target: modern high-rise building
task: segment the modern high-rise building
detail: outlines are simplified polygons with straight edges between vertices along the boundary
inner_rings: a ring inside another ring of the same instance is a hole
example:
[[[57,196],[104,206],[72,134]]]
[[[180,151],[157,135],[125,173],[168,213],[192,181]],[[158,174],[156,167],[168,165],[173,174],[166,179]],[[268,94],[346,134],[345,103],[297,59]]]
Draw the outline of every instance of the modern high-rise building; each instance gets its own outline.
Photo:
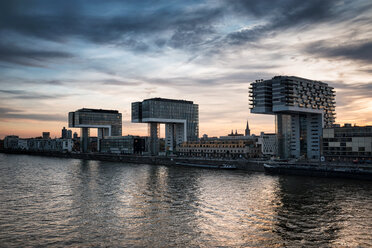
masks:
[[[199,118],[198,105],[193,103],[192,101],[178,100],[159,98],[154,98],[150,99],[147,99],[141,102],[136,102],[132,103],[132,123],[148,123],[150,140],[149,141],[150,149],[149,149],[152,155],[157,155],[159,151],[159,133],[160,123],[165,123],[166,150],[172,152],[175,150],[176,146],[186,141],[195,141],[198,139],[199,131]]]
[[[276,130],[278,145],[278,155],[282,158],[298,158],[302,157],[312,159],[318,159],[320,155],[320,138],[322,134],[322,127],[331,127],[335,120],[335,92],[333,88],[322,82],[291,76],[277,76],[269,80],[256,80],[250,87],[250,104],[251,113],[268,114],[273,114],[276,118]]]
[[[122,136],[122,114],[116,110],[88,109],[84,108],[78,110],[74,112],[69,112],[69,127],[81,128],[81,143],[80,147],[82,152],[87,152],[89,147],[89,128],[97,128],[98,130],[97,134],[98,140],[108,136]],[[98,146],[99,146],[99,142],[97,142]],[[97,146],[98,152],[99,148]]]

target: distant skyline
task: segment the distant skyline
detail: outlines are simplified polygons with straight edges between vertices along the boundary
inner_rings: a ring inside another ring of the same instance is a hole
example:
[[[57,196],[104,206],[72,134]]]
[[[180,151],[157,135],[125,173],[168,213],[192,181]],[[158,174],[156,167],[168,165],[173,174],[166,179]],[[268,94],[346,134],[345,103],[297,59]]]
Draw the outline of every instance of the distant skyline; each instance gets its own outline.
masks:
[[[67,113],[82,108],[116,109],[123,114],[123,135],[147,135],[147,124],[131,124],[131,102],[156,97],[190,100],[199,105],[200,135],[219,136],[228,134],[232,129],[244,134],[247,118],[252,133],[274,132],[274,116],[250,114],[248,102],[248,84],[257,79],[268,79],[278,75],[298,76],[327,83],[336,89],[336,123],[348,123],[362,125],[372,125],[372,1],[315,0],[303,1],[292,0],[274,1],[269,0],[233,1],[222,0],[200,1],[91,1],[72,0],[62,1],[6,0],[0,2],[0,138],[12,134],[27,137],[40,136],[42,131],[51,131],[51,137],[60,136],[62,128],[68,126]],[[78,129],[71,128],[73,132],[80,133]]]

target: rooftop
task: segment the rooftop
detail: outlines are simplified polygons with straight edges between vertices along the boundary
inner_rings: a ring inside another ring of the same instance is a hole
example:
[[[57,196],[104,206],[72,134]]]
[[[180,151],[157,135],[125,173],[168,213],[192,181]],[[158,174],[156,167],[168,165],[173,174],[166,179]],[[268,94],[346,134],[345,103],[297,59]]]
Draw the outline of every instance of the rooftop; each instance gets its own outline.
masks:
[[[320,81],[312,80],[295,76],[275,76],[271,79],[267,80],[260,79],[255,81],[257,83],[263,83],[267,81],[269,81],[275,79],[288,79],[302,81],[306,81],[308,83],[316,83],[321,85],[326,86],[333,89],[334,88],[330,86],[326,83]]]
[[[155,101],[170,102],[185,103],[189,104],[193,104],[193,101],[181,100],[170,99],[162,98],[149,98],[151,99],[146,99],[143,101]]]
[[[117,113],[115,114],[119,113],[118,110],[111,110],[97,109],[83,108],[76,111],[77,112],[88,112],[103,113]]]

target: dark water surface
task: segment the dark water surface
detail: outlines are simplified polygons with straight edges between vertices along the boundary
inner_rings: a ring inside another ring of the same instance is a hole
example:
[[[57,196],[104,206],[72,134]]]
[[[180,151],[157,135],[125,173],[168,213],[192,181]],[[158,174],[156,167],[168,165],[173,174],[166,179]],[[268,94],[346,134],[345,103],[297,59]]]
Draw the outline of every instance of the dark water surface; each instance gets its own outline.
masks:
[[[372,247],[372,182],[351,180],[288,176],[272,176],[261,173],[252,173],[241,171],[224,171],[193,168],[141,165],[17,155],[0,154],[0,247],[46,246],[73,247],[244,247],[333,247],[351,246]]]

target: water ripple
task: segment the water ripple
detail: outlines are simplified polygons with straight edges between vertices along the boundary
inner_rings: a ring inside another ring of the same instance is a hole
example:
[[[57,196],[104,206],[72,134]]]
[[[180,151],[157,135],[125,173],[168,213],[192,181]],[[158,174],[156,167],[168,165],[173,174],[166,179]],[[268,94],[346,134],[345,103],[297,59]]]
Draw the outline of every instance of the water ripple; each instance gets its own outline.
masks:
[[[361,181],[284,176],[270,176],[260,173],[252,173],[237,171],[204,170],[195,168],[177,168],[161,166],[140,165],[25,156],[19,156],[0,154],[0,246],[9,247],[108,247],[309,247],[372,247],[372,182]]]

